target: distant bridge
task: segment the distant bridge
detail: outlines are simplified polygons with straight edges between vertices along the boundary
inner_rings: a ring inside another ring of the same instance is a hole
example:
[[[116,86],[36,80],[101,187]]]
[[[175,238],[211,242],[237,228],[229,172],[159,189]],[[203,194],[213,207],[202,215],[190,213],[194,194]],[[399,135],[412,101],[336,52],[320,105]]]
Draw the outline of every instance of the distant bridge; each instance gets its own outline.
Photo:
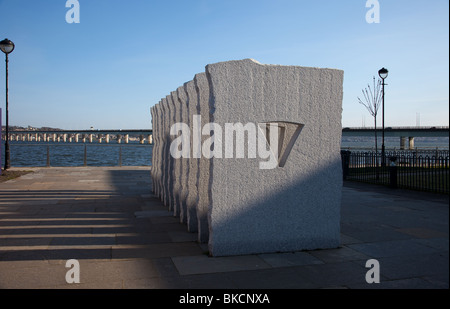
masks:
[[[146,143],[153,144],[152,129],[146,130],[133,129],[119,130],[115,130],[37,130],[33,131],[29,130],[19,131],[15,130],[9,131],[10,141],[30,141],[77,142],[104,142],[109,143],[112,139],[119,143],[127,143],[131,140],[137,140],[142,144]],[[385,137],[400,137],[400,149],[414,149],[414,137],[449,137],[449,126],[434,126],[432,127],[389,127],[385,128]],[[374,127],[364,127],[354,128],[347,127],[342,129],[342,137],[351,136],[357,137],[366,136],[373,136],[374,132]],[[376,129],[380,137],[382,133],[381,127]],[[3,141],[5,137],[3,130]],[[408,139],[408,148],[406,146]]]
[[[432,127],[385,127],[384,133],[385,137],[400,137],[400,149],[414,149],[414,137],[449,137],[449,126],[442,126],[438,127],[434,126]],[[374,127],[354,128],[350,128],[346,127],[348,128],[343,128],[342,133],[342,137],[349,136],[359,137],[362,136],[374,136]],[[377,132],[378,136],[382,136],[382,128],[377,126]],[[408,147],[406,147],[407,140],[408,138]]]
[[[74,142],[76,143],[81,142],[85,143],[87,142],[91,143],[96,142],[101,143],[103,142],[108,143],[113,140],[119,143],[128,143],[131,141],[136,140],[142,144],[146,143],[153,144],[152,130],[143,130],[129,129],[127,130],[9,130],[9,137],[10,141],[59,142]],[[5,131],[2,131],[3,140],[5,140]]]
[[[410,137],[408,136],[417,137],[449,137],[449,127],[448,126],[444,127],[385,127],[385,137]],[[348,128],[343,128],[342,133],[343,136],[372,136],[374,133],[374,127],[354,128]],[[377,127],[377,131],[381,134],[382,130],[382,127]]]

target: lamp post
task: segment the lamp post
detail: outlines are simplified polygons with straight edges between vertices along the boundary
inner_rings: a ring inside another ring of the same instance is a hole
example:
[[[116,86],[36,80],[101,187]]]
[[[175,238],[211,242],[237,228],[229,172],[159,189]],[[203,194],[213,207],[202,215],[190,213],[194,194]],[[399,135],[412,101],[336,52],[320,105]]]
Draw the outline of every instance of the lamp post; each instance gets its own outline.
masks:
[[[386,166],[385,155],[385,128],[385,120],[384,122],[385,117],[384,98],[385,92],[384,88],[385,84],[385,80],[388,76],[388,70],[384,67],[377,72],[382,80],[382,166]]]
[[[8,57],[9,53],[10,53],[14,50],[15,46],[13,42],[7,39],[4,39],[4,40],[0,42],[0,50],[5,53],[6,57],[6,129],[5,154],[5,164],[4,169],[6,170],[11,167],[10,166],[10,159],[9,138],[9,123],[8,102],[8,61],[9,63]]]

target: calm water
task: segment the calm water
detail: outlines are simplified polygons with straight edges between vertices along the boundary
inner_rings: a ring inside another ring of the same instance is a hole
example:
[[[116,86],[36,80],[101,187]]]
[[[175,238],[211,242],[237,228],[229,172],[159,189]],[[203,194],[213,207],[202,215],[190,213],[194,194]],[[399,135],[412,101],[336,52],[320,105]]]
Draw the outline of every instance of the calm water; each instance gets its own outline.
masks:
[[[415,137],[414,142],[414,146],[419,150],[436,150],[437,148],[440,150],[449,150],[449,137]],[[371,149],[375,150],[375,141],[374,137],[342,137],[341,147],[342,149],[357,150],[367,150]],[[387,150],[400,150],[400,137],[385,137],[385,146]],[[378,150],[381,151],[382,141],[381,134],[380,132],[377,140],[378,144]],[[408,145],[408,139],[407,141],[407,147]]]
[[[24,167],[29,166],[38,167],[47,166],[47,145],[49,150],[50,166],[83,166],[84,162],[85,144],[86,146],[86,162],[88,166],[118,166],[121,156],[122,166],[150,166],[152,157],[152,145],[144,144],[102,144],[48,143],[10,142],[10,150],[11,166],[16,167]],[[2,144],[2,166],[4,166],[4,141]]]
[[[121,151],[122,166],[150,166],[152,155],[152,145],[135,143],[125,144],[117,144],[113,143],[107,144],[58,143],[10,142],[11,167],[25,167],[30,166],[39,167],[47,165],[47,146],[49,146],[50,162],[51,166],[84,166],[84,153],[86,144],[86,162],[88,166],[115,166],[119,165],[120,155]],[[343,149],[349,149],[353,151],[375,149],[374,137],[343,137],[341,145]],[[449,138],[421,138],[417,137],[415,140],[415,147],[421,150],[434,150],[437,148],[441,150],[449,150]],[[399,138],[385,138],[385,145],[387,150],[399,150],[400,144]],[[4,166],[4,141],[1,148],[2,154],[2,166]],[[381,151],[381,138],[378,139],[378,150]]]

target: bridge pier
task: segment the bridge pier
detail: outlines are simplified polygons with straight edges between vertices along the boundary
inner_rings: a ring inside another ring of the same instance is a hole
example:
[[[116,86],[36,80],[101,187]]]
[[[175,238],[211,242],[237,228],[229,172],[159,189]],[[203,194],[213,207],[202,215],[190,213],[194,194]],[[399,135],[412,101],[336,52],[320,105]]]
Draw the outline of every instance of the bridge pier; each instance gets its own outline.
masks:
[[[400,150],[413,150],[415,146],[414,143],[414,137],[407,137],[404,136],[400,137]],[[407,138],[408,140],[408,148],[406,148],[407,144]]]
[[[153,144],[153,139],[152,135],[149,134],[148,137],[148,142],[149,144]]]
[[[400,150],[405,150],[406,142],[406,137],[400,137]]]
[[[129,142],[129,134],[126,134],[125,137],[125,143],[128,144]]]
[[[409,150],[413,150],[415,146],[414,145],[414,137],[409,137]]]

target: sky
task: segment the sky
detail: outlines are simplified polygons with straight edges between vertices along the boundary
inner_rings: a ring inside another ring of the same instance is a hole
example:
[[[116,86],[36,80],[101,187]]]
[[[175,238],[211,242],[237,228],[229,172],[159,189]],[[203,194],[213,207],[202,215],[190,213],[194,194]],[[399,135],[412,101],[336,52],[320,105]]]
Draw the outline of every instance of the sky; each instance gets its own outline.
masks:
[[[375,7],[366,7],[367,0],[220,0],[78,0],[80,23],[68,23],[65,16],[72,8],[66,6],[66,0],[0,0],[0,40],[6,37],[15,43],[15,49],[9,56],[9,124],[18,126],[51,127],[76,130],[89,129],[151,129],[150,109],[164,97],[204,70],[207,64],[225,61],[252,58],[261,63],[339,69],[344,70],[343,127],[373,126],[373,118],[357,99],[383,66],[389,70],[385,88],[385,126],[449,126],[449,0],[379,0],[379,23],[368,23],[365,15]],[[5,62],[0,60],[0,107],[5,111]],[[381,109],[377,121],[381,125]]]

